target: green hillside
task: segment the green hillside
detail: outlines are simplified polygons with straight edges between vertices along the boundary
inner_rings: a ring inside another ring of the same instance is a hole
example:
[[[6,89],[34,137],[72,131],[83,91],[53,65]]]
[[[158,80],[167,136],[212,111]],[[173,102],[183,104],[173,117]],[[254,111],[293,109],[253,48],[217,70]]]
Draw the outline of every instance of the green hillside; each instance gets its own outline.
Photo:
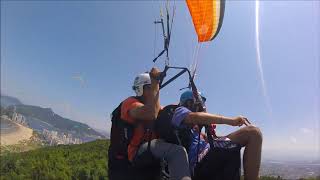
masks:
[[[107,152],[109,141],[107,140],[99,140],[78,145],[61,145],[53,147],[48,147],[21,153],[11,153],[1,157],[1,180],[8,179],[42,179],[59,179],[63,180],[76,179],[88,179],[97,180],[104,179],[108,180],[107,171]],[[260,180],[274,180],[279,179],[274,177],[261,177]],[[308,180],[314,180],[317,178],[311,178]]]
[[[31,151],[20,153],[15,153],[4,156],[1,156],[1,180],[4,179],[62,179],[66,180],[71,179],[107,179],[107,150],[109,142],[105,140],[98,140],[96,141],[78,145],[61,145],[54,147],[48,147]]]

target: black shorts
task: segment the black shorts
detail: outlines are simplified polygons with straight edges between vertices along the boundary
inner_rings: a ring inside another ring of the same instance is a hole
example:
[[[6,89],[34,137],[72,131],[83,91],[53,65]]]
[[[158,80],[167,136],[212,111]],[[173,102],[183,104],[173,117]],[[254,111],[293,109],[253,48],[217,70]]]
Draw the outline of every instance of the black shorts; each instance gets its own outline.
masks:
[[[241,146],[237,144],[230,141],[214,141],[214,145],[211,145],[210,150],[196,166],[194,170],[194,175],[192,179],[195,180],[240,180],[240,175],[241,161],[240,152]]]
[[[147,151],[142,154],[136,157],[133,163],[126,159],[117,159],[110,157],[109,156],[108,171],[108,175],[110,180],[160,180],[162,174],[161,173],[162,171],[160,161],[154,158],[151,153],[150,151]]]

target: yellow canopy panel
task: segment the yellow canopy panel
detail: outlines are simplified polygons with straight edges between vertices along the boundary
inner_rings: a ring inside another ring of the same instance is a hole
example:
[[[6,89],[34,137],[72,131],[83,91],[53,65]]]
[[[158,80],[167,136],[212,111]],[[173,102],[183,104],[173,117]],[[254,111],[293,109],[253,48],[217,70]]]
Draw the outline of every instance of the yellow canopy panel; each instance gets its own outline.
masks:
[[[198,41],[200,42],[204,42],[213,40],[217,35],[221,27],[223,21],[225,2],[225,0],[186,0],[193,22],[196,32],[198,36]]]

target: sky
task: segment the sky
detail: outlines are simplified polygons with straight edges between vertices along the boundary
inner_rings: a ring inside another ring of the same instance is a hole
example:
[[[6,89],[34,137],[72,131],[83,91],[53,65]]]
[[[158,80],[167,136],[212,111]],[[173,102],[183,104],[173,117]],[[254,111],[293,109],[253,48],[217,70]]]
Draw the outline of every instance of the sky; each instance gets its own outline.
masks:
[[[86,123],[95,128],[109,131],[111,125],[109,115],[122,100],[135,94],[131,88],[135,76],[154,67],[163,69],[164,57],[154,64],[151,60],[162,50],[163,40],[160,27],[153,24],[160,14],[160,7],[164,7],[164,2],[159,1],[12,1],[1,1],[1,93],[19,98],[23,103],[52,108],[54,112],[67,118]],[[320,44],[320,1],[260,1],[259,6],[259,30],[260,54],[266,93],[264,93],[257,62],[255,1],[227,1],[223,24],[219,34],[213,41],[202,44],[197,57],[198,65],[195,81],[198,87],[207,98],[208,112],[229,116],[243,115],[262,130],[264,137],[263,149],[266,156],[275,152],[295,156],[296,154],[316,157],[320,152],[320,72]],[[188,9],[184,1],[171,2],[170,7],[176,7],[170,46],[170,65],[190,67],[194,61],[193,54],[198,41]],[[166,105],[179,102],[180,89],[187,86],[187,77],[183,76],[161,90],[161,104]],[[225,135],[237,129],[233,127],[218,126],[218,134]],[[171,71],[167,76],[174,75]]]

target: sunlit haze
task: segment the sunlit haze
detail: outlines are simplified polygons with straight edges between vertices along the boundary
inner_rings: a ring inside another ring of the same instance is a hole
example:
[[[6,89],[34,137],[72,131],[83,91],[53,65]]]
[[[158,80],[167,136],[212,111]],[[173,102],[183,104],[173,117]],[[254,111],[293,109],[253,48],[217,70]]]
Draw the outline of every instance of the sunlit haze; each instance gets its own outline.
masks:
[[[161,28],[153,23],[159,16],[164,3],[160,1],[46,1],[1,1],[1,94],[16,97],[26,104],[52,108],[55,113],[67,118],[86,123],[91,127],[108,131],[111,125],[109,114],[122,100],[134,94],[131,88],[135,75],[149,70],[154,66],[163,69],[164,59],[160,58],[155,65],[151,60],[164,48]],[[261,1],[257,3],[253,1],[227,1],[223,24],[219,34],[213,41],[202,44],[197,54],[198,62],[195,80],[199,88],[207,98],[208,112],[231,116],[243,115],[248,117],[252,123],[261,128],[264,136],[263,153],[264,158],[285,154],[290,157],[319,158],[320,150],[320,118],[319,114],[320,106],[319,64],[320,60],[320,1]],[[197,37],[185,2],[177,0],[170,47],[170,65],[190,67],[197,47]],[[161,104],[166,105],[178,102],[180,89],[188,85],[187,77],[182,77],[161,90]],[[237,129],[220,125],[217,133],[223,135]]]

